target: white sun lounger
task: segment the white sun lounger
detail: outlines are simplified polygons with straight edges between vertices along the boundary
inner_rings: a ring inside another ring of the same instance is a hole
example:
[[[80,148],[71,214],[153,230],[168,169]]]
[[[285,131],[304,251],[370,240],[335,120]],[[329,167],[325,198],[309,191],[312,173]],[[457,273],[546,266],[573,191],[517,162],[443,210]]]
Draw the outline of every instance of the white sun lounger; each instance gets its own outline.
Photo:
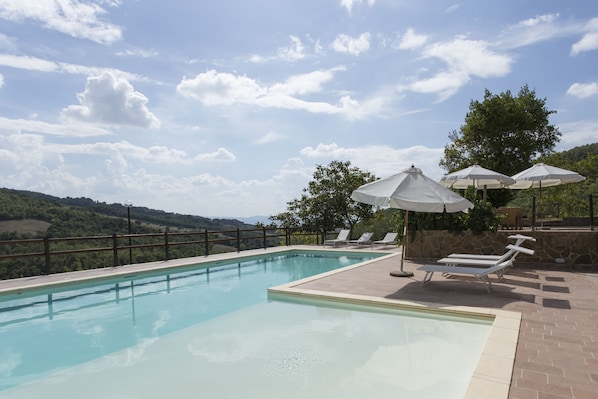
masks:
[[[380,245],[384,246],[391,245],[395,245],[397,244],[396,240],[398,235],[398,233],[396,233],[390,232],[386,234],[382,240],[377,240],[372,242],[372,245]]]
[[[493,255],[471,254],[458,253],[454,253],[447,256],[450,258],[471,259],[475,259],[492,260],[497,261],[503,259],[505,254],[501,255]],[[532,237],[519,234],[511,235],[507,238],[516,240],[514,245],[519,247],[526,241],[531,241],[535,243],[536,239]]]
[[[534,255],[535,251],[531,249],[512,244],[506,246],[507,251],[502,255],[489,255],[482,257],[466,256],[465,253],[463,257],[451,256],[440,259],[436,262],[448,265],[487,266],[488,267],[501,263],[507,260],[514,260],[519,253],[524,253],[528,255]]]
[[[372,232],[365,232],[356,240],[350,240],[348,241],[348,245],[360,245],[358,246],[365,245],[370,245],[372,244],[371,239],[374,233]]]
[[[346,244],[349,240],[349,238],[350,230],[344,229],[339,232],[337,238],[324,241],[323,246],[329,245],[333,245],[335,248],[337,245],[342,245]]]
[[[451,266],[435,264],[427,264],[420,267],[417,269],[427,272],[421,284],[425,286],[430,283],[432,277],[435,272],[446,273],[453,275],[454,274],[467,275],[475,277],[476,279],[485,284],[488,293],[492,291],[492,285],[488,277],[490,274],[495,273],[499,274],[499,278],[502,282],[502,275],[501,271],[512,265],[513,260],[509,260],[490,267],[471,267]]]

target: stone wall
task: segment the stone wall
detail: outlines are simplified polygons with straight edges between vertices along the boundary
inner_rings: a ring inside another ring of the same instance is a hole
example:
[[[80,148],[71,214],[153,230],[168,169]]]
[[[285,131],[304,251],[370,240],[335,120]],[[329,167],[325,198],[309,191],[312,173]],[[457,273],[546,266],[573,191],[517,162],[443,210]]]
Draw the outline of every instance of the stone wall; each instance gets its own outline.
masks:
[[[495,232],[485,232],[481,234],[474,234],[469,231],[458,233],[451,233],[447,231],[417,231],[415,237],[407,243],[406,257],[415,260],[435,260],[446,256],[451,253],[503,254],[506,245],[515,241],[507,238],[513,234],[523,234],[536,238],[536,242],[526,242],[522,245],[535,250],[534,256],[519,254],[516,260],[515,264],[550,265],[574,269],[598,269],[598,231],[593,231],[587,230],[532,230],[514,231],[502,230]]]

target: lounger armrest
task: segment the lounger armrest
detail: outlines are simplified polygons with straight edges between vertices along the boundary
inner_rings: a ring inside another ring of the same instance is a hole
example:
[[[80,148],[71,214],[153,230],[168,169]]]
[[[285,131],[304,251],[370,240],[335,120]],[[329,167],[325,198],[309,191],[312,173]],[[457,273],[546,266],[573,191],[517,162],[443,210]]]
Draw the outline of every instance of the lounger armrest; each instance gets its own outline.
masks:
[[[535,253],[535,251],[531,249],[514,245],[512,244],[510,244],[505,247],[511,250],[515,250],[519,252],[524,253],[528,255],[534,255]]]
[[[522,240],[528,240],[534,242],[537,240],[533,237],[528,236],[520,234],[514,234],[516,235],[512,235],[508,236],[509,239]]]

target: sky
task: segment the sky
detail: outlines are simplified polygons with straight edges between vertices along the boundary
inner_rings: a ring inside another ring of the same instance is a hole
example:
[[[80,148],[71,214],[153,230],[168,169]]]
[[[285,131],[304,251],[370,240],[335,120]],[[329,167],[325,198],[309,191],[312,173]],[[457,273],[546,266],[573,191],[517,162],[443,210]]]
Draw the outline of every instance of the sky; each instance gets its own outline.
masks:
[[[460,0],[300,0],[205,1],[171,0],[0,0],[0,187],[40,192],[60,197],[87,197],[105,203],[126,203],[165,211],[209,217],[244,217],[275,214],[287,210],[287,202],[300,197],[317,167],[339,159],[383,179],[412,165],[437,181],[447,172],[438,166],[450,134],[462,126],[471,100],[482,100],[486,89],[496,95],[510,90],[514,96],[526,84],[556,113],[549,118],[563,135],[555,150],[561,151],[598,141],[598,2],[582,0]]]

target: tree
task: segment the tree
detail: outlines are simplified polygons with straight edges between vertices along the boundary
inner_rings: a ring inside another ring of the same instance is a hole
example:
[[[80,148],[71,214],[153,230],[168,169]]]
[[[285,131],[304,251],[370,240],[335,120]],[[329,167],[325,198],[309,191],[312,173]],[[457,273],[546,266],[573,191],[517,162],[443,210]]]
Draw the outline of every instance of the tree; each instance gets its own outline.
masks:
[[[352,229],[358,221],[369,219],[372,215],[371,206],[353,201],[350,197],[353,190],[364,184],[375,180],[375,176],[351,166],[351,162],[333,161],[327,166],[317,165],[313,176],[313,180],[308,183],[308,187],[304,188],[301,198],[287,202],[287,211],[270,217],[270,219],[278,222],[284,227],[299,227],[311,231],[329,231],[339,227],[346,227]]]
[[[556,127],[549,123],[549,116],[557,112],[546,109],[546,99],[537,98],[536,93],[525,85],[514,98],[509,90],[496,96],[486,89],[483,102],[472,100],[465,121],[458,132],[453,130],[448,136],[453,142],[445,147],[444,157],[440,162],[440,166],[451,172],[476,164],[510,176],[530,167],[536,158],[552,153],[555,144],[559,142],[561,134]]]

